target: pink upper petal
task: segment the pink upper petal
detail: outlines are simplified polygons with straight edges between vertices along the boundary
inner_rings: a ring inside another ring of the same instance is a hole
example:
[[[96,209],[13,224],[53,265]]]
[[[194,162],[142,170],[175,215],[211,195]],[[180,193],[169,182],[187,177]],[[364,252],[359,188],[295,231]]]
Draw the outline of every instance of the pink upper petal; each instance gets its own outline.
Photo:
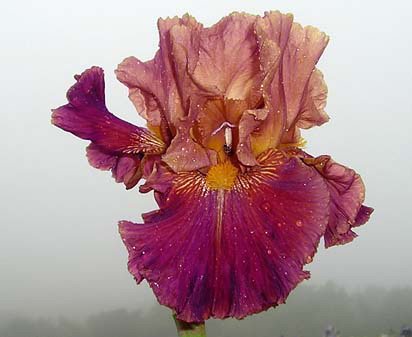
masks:
[[[324,109],[326,105],[327,94],[328,92],[326,84],[324,80],[323,75],[319,69],[315,69],[312,74],[309,80],[307,89],[304,96],[298,119],[296,121],[296,126],[300,128],[306,129],[310,128],[315,125],[319,126],[327,122],[329,118]]]
[[[259,88],[261,81],[260,65],[258,55],[258,46],[254,30],[254,25],[256,17],[251,15],[238,13],[232,13],[211,27],[201,30],[198,61],[193,71],[193,79],[198,86],[215,95],[227,98],[235,99],[250,100],[252,105],[259,98]]]
[[[287,112],[287,118],[286,129],[291,128],[302,108],[301,104],[308,83],[316,64],[327,45],[329,39],[324,33],[320,32],[317,28],[310,26],[304,28],[295,22],[291,29],[289,39],[283,56],[282,69],[282,74],[285,97]]]
[[[163,155],[162,160],[170,166],[175,172],[196,170],[203,167],[210,166],[211,162],[208,152],[202,145],[194,140],[190,135],[191,129],[194,125],[194,121],[190,118],[180,121],[180,122],[177,128],[177,133],[167,150],[166,154]]]
[[[254,155],[258,155],[270,148],[276,148],[280,141],[285,128],[286,120],[286,113],[285,96],[283,88],[282,67],[282,59],[288,41],[293,20],[292,14],[282,14],[277,11],[265,13],[265,16],[257,18],[255,27],[260,50],[259,55],[263,80],[261,85],[264,104],[264,108],[268,111],[266,118],[259,123],[255,120],[256,128],[250,132],[250,140]]]
[[[159,33],[159,49],[154,59],[146,62],[142,62],[134,57],[126,58],[118,67],[116,71],[117,78],[129,88],[130,97],[141,115],[147,119],[150,124],[159,126],[163,118],[173,134],[173,126],[177,124],[179,119],[186,115],[187,93],[182,95],[185,89],[184,74],[179,67],[183,63],[182,59],[176,59],[173,55],[173,45],[171,39],[171,29],[176,26],[187,29],[191,32],[199,29],[201,25],[196,22],[196,20],[187,14],[183,18],[159,19],[158,23]]]

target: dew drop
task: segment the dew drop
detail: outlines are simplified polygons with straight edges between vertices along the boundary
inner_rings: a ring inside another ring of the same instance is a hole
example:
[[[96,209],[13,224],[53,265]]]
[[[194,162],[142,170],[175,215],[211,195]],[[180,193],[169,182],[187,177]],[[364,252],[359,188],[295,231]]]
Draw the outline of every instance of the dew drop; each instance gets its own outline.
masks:
[[[269,211],[270,209],[270,204],[268,202],[264,202],[261,206],[262,209],[266,211]]]
[[[301,220],[297,220],[296,222],[296,226],[301,227],[303,226],[303,222]]]

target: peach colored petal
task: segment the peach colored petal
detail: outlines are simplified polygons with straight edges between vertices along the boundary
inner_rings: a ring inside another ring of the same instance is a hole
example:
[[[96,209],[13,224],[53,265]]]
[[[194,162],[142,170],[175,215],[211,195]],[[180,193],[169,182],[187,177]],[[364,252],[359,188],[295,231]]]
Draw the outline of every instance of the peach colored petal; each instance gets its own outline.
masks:
[[[255,27],[257,38],[259,45],[259,58],[261,63],[262,81],[261,87],[264,105],[264,108],[267,112],[264,119],[254,118],[254,128],[243,126],[242,138],[243,148],[239,150],[240,159],[243,164],[248,165],[254,163],[253,156],[257,156],[270,148],[276,148],[280,141],[286,120],[285,106],[283,88],[281,78],[282,74],[281,63],[281,59],[288,40],[293,18],[290,14],[282,14],[278,11],[274,12],[267,12],[264,17],[258,17],[256,21]],[[252,117],[245,115],[244,123]],[[250,140],[247,139],[248,136],[244,131],[250,132]],[[250,146],[245,144],[250,142]]]
[[[308,87],[306,91],[296,124],[297,127],[305,129],[308,129],[314,126],[319,126],[325,123],[329,120],[329,116],[327,114],[324,110],[326,103],[327,96],[328,90],[321,71],[315,68],[309,80]]]
[[[301,103],[304,91],[311,76],[316,64],[327,45],[328,41],[326,34],[311,26],[303,27],[295,22],[292,26],[289,39],[283,58],[283,76],[285,95],[287,106],[287,128],[293,123],[301,108]]]
[[[175,18],[159,19],[158,23],[159,35],[159,50],[156,54],[154,59],[146,62],[142,62],[134,57],[130,57],[124,60],[118,67],[116,71],[117,78],[129,88],[130,92],[130,98],[146,119],[153,125],[159,125],[162,117],[168,122],[170,128],[176,124],[179,118],[184,116],[187,102],[181,95],[181,81],[180,74],[175,71],[180,68],[176,66],[176,61],[173,55],[173,49],[171,39],[171,29],[175,26],[179,26],[186,27],[190,30],[195,30],[200,28],[201,24],[197,23],[195,19],[188,15],[186,15],[181,18],[173,17]]]
[[[258,91],[261,81],[259,68],[258,49],[254,29],[255,16],[238,13],[232,13],[213,26],[202,30],[200,38],[199,53],[198,61],[193,72],[193,79],[198,86],[206,91],[218,96],[235,99],[247,100],[254,102],[258,99],[255,95]]]
[[[253,166],[258,164],[254,154],[252,141],[251,140],[251,134],[258,129],[259,125],[263,124],[262,121],[268,122],[267,121],[269,111],[266,109],[257,109],[255,110],[248,110],[244,112],[240,121],[239,126],[239,141],[236,152],[238,158],[241,163],[248,166]]]
[[[190,132],[194,125],[193,119],[189,118],[185,118],[180,121],[176,130],[177,132],[166,152],[161,159],[166,163],[176,172],[197,170],[197,169],[211,165],[211,162],[207,150],[198,143],[191,137]]]

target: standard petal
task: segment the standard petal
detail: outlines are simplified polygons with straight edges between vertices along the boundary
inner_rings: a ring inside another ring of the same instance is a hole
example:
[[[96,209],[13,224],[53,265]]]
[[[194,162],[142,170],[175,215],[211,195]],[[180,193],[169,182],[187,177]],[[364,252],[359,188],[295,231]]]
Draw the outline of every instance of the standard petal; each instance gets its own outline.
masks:
[[[286,123],[286,111],[285,98],[283,86],[283,79],[282,60],[289,37],[293,21],[293,16],[289,14],[283,14],[278,11],[274,12],[266,12],[265,16],[257,19],[255,28],[259,44],[261,68],[264,75],[262,85],[262,92],[264,103],[264,107],[268,112],[267,116],[253,132],[250,136],[251,147],[255,156],[260,154],[271,148],[276,148],[280,142]]]
[[[104,78],[103,69],[96,67],[87,70],[80,75],[75,76],[76,82],[68,91],[67,96],[69,103],[65,105],[53,110],[52,119],[52,123],[58,127],[75,135],[83,139],[89,140],[107,152],[135,154],[142,152],[152,154],[164,152],[164,143],[148,130],[131,124],[118,118],[109,112],[105,106],[104,89]]]
[[[187,114],[188,94],[187,86],[186,69],[187,62],[193,60],[193,55],[197,55],[197,49],[195,54],[190,52],[190,60],[182,56],[181,48],[180,50],[177,45],[180,40],[185,41],[188,35],[190,41],[196,41],[196,39],[190,39],[192,32],[198,31],[201,26],[194,18],[188,15],[184,15],[181,19],[177,17],[164,19],[159,19],[158,23],[159,35],[159,49],[153,60],[142,62],[134,57],[126,58],[118,67],[116,71],[117,78],[129,88],[129,96],[140,114],[147,120],[150,125],[157,126],[162,126],[164,139],[174,135],[174,126],[178,123],[179,119]],[[174,37],[178,40],[174,46],[171,31],[174,27]],[[175,50],[177,55],[173,56]]]
[[[360,176],[353,170],[335,162],[328,156],[321,156],[316,158],[309,158],[303,159],[305,163],[316,168],[317,171],[321,174],[328,186],[330,197],[330,216],[324,239],[326,248],[336,245],[344,244],[352,241],[357,235],[352,230],[353,227],[359,226],[367,222],[374,209],[362,205],[365,197],[365,188]]]
[[[197,63],[193,70],[192,77],[196,84],[210,94],[231,99],[247,100],[252,107],[261,97],[259,90],[262,79],[260,69],[258,46],[254,30],[255,16],[242,13],[232,13],[211,27],[201,30],[198,59]]]
[[[291,128],[296,121],[302,108],[302,100],[310,78],[315,68],[315,66],[327,45],[329,39],[326,34],[311,26],[303,27],[294,22],[291,29],[289,39],[283,56],[282,65],[282,74],[287,112],[287,118],[286,129]]]
[[[196,170],[210,165],[211,163],[207,150],[192,138],[189,131],[194,127],[194,119],[186,118],[181,120],[177,128],[177,132],[166,152],[161,159],[170,166],[175,172]]]
[[[248,110],[244,112],[241,118],[239,125],[239,141],[236,152],[238,159],[243,165],[250,166],[258,165],[255,155],[258,151],[252,147],[256,146],[256,141],[258,136],[257,133],[261,124],[268,123],[272,118],[267,116],[271,113],[268,109],[258,109],[254,110]],[[266,141],[264,145],[268,145]]]
[[[172,186],[165,194],[161,209],[144,215],[144,225],[124,221],[120,223],[120,233],[129,252],[129,269],[139,283],[143,278],[148,281],[160,303],[168,306],[176,312],[179,319],[190,322],[199,322],[212,317],[219,318],[232,317],[241,318],[284,302],[290,291],[302,280],[309,277],[309,273],[303,270],[304,264],[310,262],[326,227],[328,216],[327,208],[329,197],[326,185],[316,171],[305,165],[297,158],[286,158],[279,152],[270,152],[259,157],[260,166],[239,177],[232,190],[212,190],[207,187],[204,175],[194,172],[180,173],[174,176]]]
[[[329,117],[325,111],[326,102],[328,90],[321,71],[315,68],[310,78],[308,83],[308,87],[305,93],[301,109],[300,110],[299,117],[296,121],[296,126],[304,129],[308,129],[314,126],[319,126],[325,123],[329,120]]]

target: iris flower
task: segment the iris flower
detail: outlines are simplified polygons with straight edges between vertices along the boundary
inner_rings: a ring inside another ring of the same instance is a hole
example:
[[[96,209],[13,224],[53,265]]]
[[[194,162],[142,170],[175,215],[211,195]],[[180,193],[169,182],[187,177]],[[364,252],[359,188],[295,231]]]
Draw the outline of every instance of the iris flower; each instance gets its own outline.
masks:
[[[130,98],[139,114],[147,121],[147,128],[136,126],[113,115],[106,107],[103,70],[95,66],[75,76],[76,83],[67,92],[68,104],[53,110],[52,124],[92,143],[87,148],[87,157],[92,167],[111,171],[116,181],[124,183],[128,190],[144,179],[138,190],[143,193],[153,191],[159,209],[143,214],[143,224],[120,220],[119,231],[129,254],[128,269],[138,283],[146,279],[160,303],[173,309],[177,318],[186,322],[201,322],[212,317],[221,319],[231,317],[240,319],[283,303],[294,288],[311,275],[303,267],[311,261],[323,236],[326,247],[348,243],[357,236],[352,229],[365,223],[373,210],[364,205],[365,188],[360,176],[353,170],[335,162],[329,155],[314,157],[304,151],[301,130],[324,124],[329,118],[325,111],[327,89],[321,72],[316,65],[328,42],[328,36],[312,26],[303,27],[293,21],[293,16],[276,11],[260,16],[234,12],[207,29],[189,15],[158,20],[159,49],[152,60],[144,62],[134,57],[126,58],[116,69],[117,79],[127,86]]]

